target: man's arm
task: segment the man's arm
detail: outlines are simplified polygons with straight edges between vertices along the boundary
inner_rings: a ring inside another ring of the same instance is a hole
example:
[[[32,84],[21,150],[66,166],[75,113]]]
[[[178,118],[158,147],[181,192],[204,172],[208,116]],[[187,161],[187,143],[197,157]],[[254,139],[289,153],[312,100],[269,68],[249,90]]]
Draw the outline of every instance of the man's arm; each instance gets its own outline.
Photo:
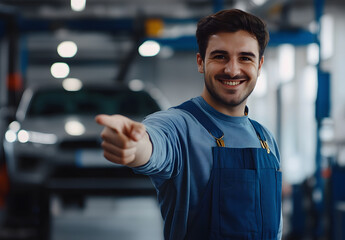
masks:
[[[97,115],[95,121],[104,127],[101,136],[103,140],[102,145],[104,152],[104,157],[108,160],[115,163],[131,167],[138,167],[147,163],[151,157],[152,151],[152,144],[145,127],[142,123],[136,122],[128,118],[121,115]]]

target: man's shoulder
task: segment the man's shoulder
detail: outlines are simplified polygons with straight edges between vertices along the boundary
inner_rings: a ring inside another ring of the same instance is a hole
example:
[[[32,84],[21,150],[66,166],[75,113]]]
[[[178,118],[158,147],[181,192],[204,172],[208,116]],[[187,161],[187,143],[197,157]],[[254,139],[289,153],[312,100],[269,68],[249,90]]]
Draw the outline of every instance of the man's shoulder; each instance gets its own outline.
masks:
[[[181,104],[174,106],[169,108],[165,110],[158,111],[149,115],[145,117],[144,121],[153,119],[176,120],[182,120],[191,116],[188,111],[185,110],[178,107],[181,105]],[[183,102],[184,103],[190,101],[194,101],[194,97],[193,99]]]
[[[162,127],[167,128],[171,127],[176,128],[186,128],[193,120],[191,114],[184,110],[173,107],[171,107],[171,108],[153,113],[145,117],[143,121],[144,124],[156,127]]]

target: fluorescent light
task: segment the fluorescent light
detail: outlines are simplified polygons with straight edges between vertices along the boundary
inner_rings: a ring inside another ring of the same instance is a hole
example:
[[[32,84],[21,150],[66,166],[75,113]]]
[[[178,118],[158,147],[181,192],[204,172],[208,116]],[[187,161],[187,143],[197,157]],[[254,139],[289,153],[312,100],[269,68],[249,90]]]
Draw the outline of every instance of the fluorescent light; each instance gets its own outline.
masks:
[[[261,71],[260,75],[257,80],[256,86],[253,93],[256,97],[262,97],[266,95],[267,93],[267,75],[265,69],[262,68]]]
[[[160,44],[155,41],[149,40],[147,41],[146,41],[140,46],[138,50],[140,55],[144,57],[152,57],[157,55],[160,51]]]
[[[334,20],[332,16],[327,14],[322,16],[321,21],[321,26],[322,24],[320,35],[321,52],[321,56],[323,60],[328,59],[333,56],[333,48],[334,44],[333,40],[334,34]]]
[[[307,100],[311,102],[314,101],[315,101],[317,93],[317,85],[318,87],[317,80],[317,68],[314,66],[307,66],[303,71],[303,77],[304,81],[303,82],[305,86],[304,88],[305,90],[304,95]]]
[[[57,51],[60,56],[66,58],[70,58],[75,56],[77,52],[78,49],[76,44],[72,41],[65,41],[61,43],[60,43],[57,48]]]
[[[312,65],[315,65],[319,63],[319,46],[315,43],[311,44],[310,43],[307,47],[307,62]]]
[[[278,51],[279,63],[279,72],[280,80],[283,82],[288,82],[292,80],[295,74],[295,65],[294,67],[295,61],[295,49],[293,45],[289,44],[284,44],[279,47]]]

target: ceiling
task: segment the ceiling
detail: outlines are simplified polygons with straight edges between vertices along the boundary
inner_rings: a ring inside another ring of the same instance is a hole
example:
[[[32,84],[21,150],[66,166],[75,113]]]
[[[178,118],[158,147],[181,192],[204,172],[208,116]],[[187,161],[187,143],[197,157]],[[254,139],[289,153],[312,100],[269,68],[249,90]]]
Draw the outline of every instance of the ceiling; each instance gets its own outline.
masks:
[[[126,64],[129,66],[135,54],[130,52],[134,49],[133,32],[128,35],[90,31],[72,31],[63,25],[64,21],[80,20],[86,26],[96,20],[119,19],[135,19],[139,16],[146,18],[174,19],[179,23],[183,23],[184,28],[179,28],[181,32],[194,34],[195,30],[187,24],[186,19],[198,19],[219,9],[226,8],[239,8],[253,13],[261,17],[267,22],[269,29],[287,29],[306,28],[314,19],[314,0],[268,0],[262,5],[255,4],[256,0],[86,0],[86,7],[84,11],[78,12],[71,10],[70,0],[0,0],[0,13],[13,12],[26,21],[27,27],[35,28],[29,20],[43,23],[49,21],[60,21],[54,24],[52,28],[48,28],[46,32],[34,32],[26,37],[26,45],[28,53],[29,64],[38,65],[50,64],[61,59],[56,52],[56,47],[62,40],[72,40],[76,42],[79,48],[77,57],[67,60],[71,64],[82,66],[108,65],[112,67],[122,65],[118,68],[127,71]],[[291,17],[290,13],[296,9],[302,11],[299,18]],[[332,3],[343,2],[343,0],[328,0],[327,3]],[[122,74],[118,74],[118,78],[122,78]],[[309,9],[308,13],[304,9]]]
[[[39,20],[57,21],[53,27],[59,26],[63,21],[76,20],[84,20],[125,19],[139,19],[155,18],[181,20],[192,19],[196,20],[204,16],[221,9],[238,8],[251,12],[265,20],[270,30],[296,28],[307,28],[310,23],[314,20],[314,6],[315,2],[324,0],[86,0],[86,8],[82,11],[78,12],[71,10],[71,0],[0,0],[0,14],[8,12],[16,13],[21,19],[28,20],[32,19]],[[297,9],[304,11],[309,8],[309,11],[301,14],[299,18],[291,17],[291,12]],[[331,3],[344,4],[342,0],[327,0],[327,4]]]
[[[99,17],[103,18],[108,17],[132,17],[139,13],[151,16],[158,16],[174,18],[188,18],[199,17],[210,13],[219,8],[240,8],[262,15],[269,15],[280,11],[285,6],[313,6],[313,0],[267,0],[262,4],[257,4],[258,0],[86,0],[86,7],[84,12],[75,12],[71,10],[70,4],[70,0],[0,0],[0,4],[4,6],[15,7],[23,16],[34,18],[59,18],[94,17]],[[331,0],[340,2],[342,0]]]

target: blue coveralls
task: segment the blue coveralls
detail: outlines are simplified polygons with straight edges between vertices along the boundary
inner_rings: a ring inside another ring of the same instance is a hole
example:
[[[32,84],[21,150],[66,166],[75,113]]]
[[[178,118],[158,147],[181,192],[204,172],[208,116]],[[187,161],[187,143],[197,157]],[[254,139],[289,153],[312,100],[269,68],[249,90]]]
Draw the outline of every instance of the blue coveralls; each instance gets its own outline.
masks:
[[[235,240],[272,240],[277,238],[280,223],[281,211],[281,196],[282,176],[275,156],[271,154],[260,124],[253,120],[250,120],[256,132],[262,148],[230,148],[226,147],[222,139],[224,135],[222,131],[202,112],[196,104],[191,101],[188,101],[177,107],[189,111],[210,133],[216,140],[218,146],[212,148],[213,158],[213,166],[208,184],[199,205],[197,214],[188,224],[187,234],[186,239],[197,240],[224,240],[228,239]]]

